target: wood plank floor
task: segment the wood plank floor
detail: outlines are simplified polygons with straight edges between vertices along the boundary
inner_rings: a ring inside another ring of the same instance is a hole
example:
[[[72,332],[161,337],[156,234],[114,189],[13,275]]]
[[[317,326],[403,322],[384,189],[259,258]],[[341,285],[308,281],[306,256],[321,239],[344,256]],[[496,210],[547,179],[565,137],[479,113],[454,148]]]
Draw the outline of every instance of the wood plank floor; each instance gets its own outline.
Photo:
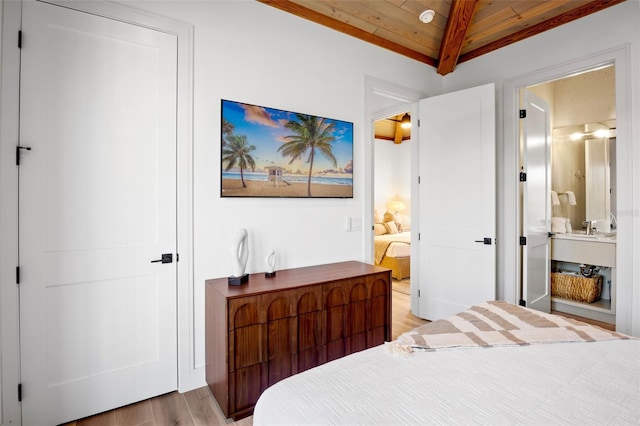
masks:
[[[67,426],[163,426],[167,425],[204,426],[227,425],[252,426],[252,417],[248,417],[235,422],[231,419],[226,419],[207,386],[189,392],[183,393],[174,392],[76,421],[68,423]],[[395,291],[392,294],[392,334],[393,340],[400,334],[425,323],[426,321],[412,315],[409,308],[411,296]]]

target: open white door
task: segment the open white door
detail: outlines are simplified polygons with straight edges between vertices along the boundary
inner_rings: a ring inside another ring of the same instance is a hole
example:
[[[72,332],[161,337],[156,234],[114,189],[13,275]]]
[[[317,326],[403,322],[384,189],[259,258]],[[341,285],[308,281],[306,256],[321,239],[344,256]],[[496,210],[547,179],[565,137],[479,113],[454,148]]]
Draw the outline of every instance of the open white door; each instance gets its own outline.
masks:
[[[545,312],[550,312],[550,243],[551,189],[550,185],[551,171],[550,147],[551,141],[550,111],[547,103],[529,91],[524,89],[523,103],[526,115],[522,120],[523,170],[526,174],[526,181],[522,182],[524,236],[527,242],[522,246],[523,254],[523,286],[521,303],[528,307]]]
[[[21,67],[21,93],[19,190],[20,322],[23,425],[60,424],[177,389],[176,272],[176,36],[32,0],[23,3],[23,39]]]
[[[420,291],[419,316],[431,320],[447,317],[478,303],[495,299],[496,289],[496,233],[495,130],[495,89],[493,84],[478,87],[421,100],[419,104],[419,226],[419,287]]]

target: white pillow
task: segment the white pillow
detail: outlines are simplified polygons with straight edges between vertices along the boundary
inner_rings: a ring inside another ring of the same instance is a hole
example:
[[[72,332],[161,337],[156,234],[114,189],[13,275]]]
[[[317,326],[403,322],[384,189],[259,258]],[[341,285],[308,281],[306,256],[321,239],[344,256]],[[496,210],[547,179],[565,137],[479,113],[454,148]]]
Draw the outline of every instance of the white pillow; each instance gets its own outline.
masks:
[[[386,211],[383,218],[383,222],[386,223],[390,222],[394,222],[396,226],[398,232],[395,233],[403,232],[402,231],[402,221],[400,216],[401,215],[392,213],[393,212]]]
[[[387,230],[389,234],[395,234],[399,233],[398,229],[395,222],[392,221],[388,222],[382,223]]]

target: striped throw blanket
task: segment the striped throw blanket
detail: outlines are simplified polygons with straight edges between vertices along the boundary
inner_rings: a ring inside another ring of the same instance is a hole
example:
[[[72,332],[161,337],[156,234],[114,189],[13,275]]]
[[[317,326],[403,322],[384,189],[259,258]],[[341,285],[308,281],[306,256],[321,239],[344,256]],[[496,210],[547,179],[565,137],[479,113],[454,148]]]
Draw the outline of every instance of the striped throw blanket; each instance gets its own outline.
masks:
[[[518,346],[534,344],[568,342],[592,342],[597,341],[635,338],[562,316],[545,313],[500,301],[490,301],[473,307],[446,319],[437,320],[414,329],[399,336],[397,340],[388,344],[389,351],[398,354],[409,353],[416,350],[429,351],[462,348],[483,348],[499,346]]]

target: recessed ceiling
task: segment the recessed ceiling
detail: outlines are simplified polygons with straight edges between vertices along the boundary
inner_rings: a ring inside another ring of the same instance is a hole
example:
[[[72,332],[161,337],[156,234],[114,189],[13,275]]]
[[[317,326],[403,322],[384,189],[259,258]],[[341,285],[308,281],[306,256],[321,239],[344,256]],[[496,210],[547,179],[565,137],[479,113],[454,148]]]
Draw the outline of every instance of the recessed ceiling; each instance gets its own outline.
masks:
[[[626,0],[376,0],[257,0],[269,5],[435,67],[440,75],[445,75],[453,71],[456,65],[508,45],[620,3]],[[420,13],[431,8],[435,13],[433,21],[427,25],[419,20]]]

